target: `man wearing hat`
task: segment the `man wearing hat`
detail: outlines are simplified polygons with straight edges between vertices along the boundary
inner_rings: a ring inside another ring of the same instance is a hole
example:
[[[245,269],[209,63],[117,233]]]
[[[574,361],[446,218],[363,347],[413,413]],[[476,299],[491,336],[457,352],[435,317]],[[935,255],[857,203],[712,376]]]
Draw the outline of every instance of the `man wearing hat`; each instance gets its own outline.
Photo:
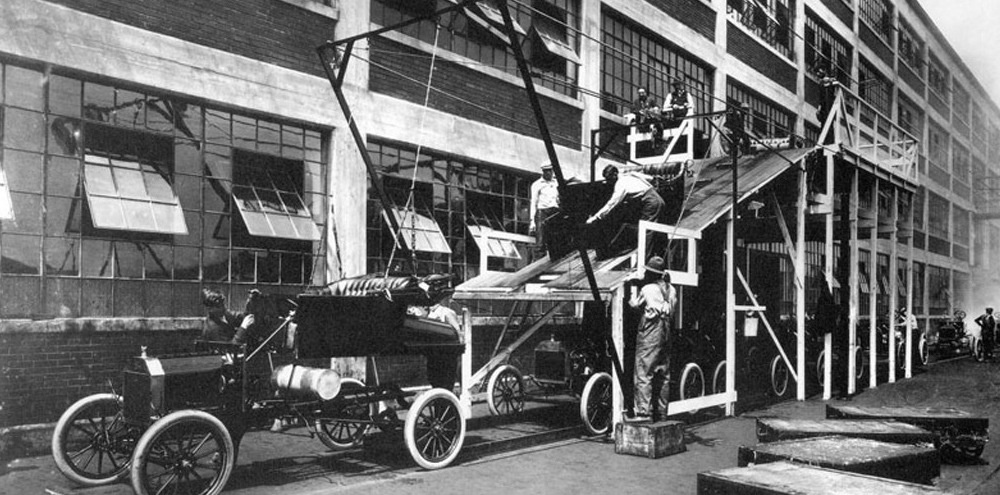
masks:
[[[666,419],[669,389],[669,356],[667,345],[672,328],[672,321],[677,300],[676,291],[670,283],[669,274],[665,272],[665,260],[658,256],[652,256],[645,266],[643,278],[638,281],[639,288],[632,286],[629,302],[630,307],[642,310],[636,338],[634,379],[635,387],[635,403],[634,419],[639,421],[654,418],[658,421]],[[652,398],[655,394],[657,403],[651,408]]]
[[[667,122],[667,126],[672,128],[678,126],[683,118],[690,116],[692,114],[694,106],[690,93],[687,92],[684,82],[679,79],[675,79],[672,85],[674,90],[668,94],[664,102],[663,109]]]
[[[541,164],[541,177],[532,183],[530,190],[530,218],[529,233],[534,233],[536,239],[533,260],[545,255],[546,250],[545,243],[545,221],[557,212],[559,207],[558,184],[553,175],[552,164],[546,161]]]

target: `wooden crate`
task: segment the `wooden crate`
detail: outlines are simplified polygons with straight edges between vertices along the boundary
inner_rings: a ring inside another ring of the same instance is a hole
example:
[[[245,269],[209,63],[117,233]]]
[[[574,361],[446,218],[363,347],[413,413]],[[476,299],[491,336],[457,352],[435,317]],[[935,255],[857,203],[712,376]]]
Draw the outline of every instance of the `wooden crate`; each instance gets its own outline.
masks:
[[[837,436],[822,437],[787,440],[739,447],[738,466],[743,466],[786,460],[826,468],[922,484],[933,484],[933,480],[940,475],[940,453],[930,445],[911,445],[883,442],[875,440]]]
[[[872,476],[833,470],[783,461],[740,468],[731,468],[698,474],[697,491],[699,495],[869,495],[905,495],[938,494],[945,493],[936,488],[924,485],[880,478]]]
[[[839,406],[826,405],[826,418],[893,420],[915,425],[937,434],[938,438],[935,444],[941,452],[943,462],[963,464],[978,461],[988,439],[988,417],[975,415],[955,408],[941,408],[902,406],[894,407]]]
[[[616,423],[615,428],[615,452],[619,454],[627,454],[647,457],[653,459],[685,451],[683,423],[678,421],[652,422],[634,422]]]
[[[887,442],[907,444],[936,443],[938,436],[934,433],[913,424],[884,420],[835,420],[831,419],[821,420],[770,418],[759,418],[756,422],[757,440],[763,442],[836,435],[854,438],[863,438]]]

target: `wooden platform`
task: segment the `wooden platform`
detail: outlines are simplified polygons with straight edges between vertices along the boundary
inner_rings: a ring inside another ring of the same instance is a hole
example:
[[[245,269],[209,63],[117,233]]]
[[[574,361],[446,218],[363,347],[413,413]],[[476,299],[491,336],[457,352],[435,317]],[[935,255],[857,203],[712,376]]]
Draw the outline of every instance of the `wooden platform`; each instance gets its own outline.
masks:
[[[661,422],[631,422],[619,423],[615,425],[615,453],[636,455],[654,459],[685,451],[683,422],[677,421],[663,421]]]
[[[766,442],[836,435],[853,438],[862,438],[886,442],[906,444],[935,443],[939,435],[917,426],[907,423],[885,420],[836,420],[832,419],[818,420],[771,418],[759,418],[756,422],[757,438],[759,442]]]
[[[697,491],[699,495],[867,495],[904,495],[939,494],[944,493],[936,488],[923,485],[828,469],[783,461],[740,468],[731,468],[698,474]]]
[[[939,438],[935,443],[941,452],[943,462],[961,464],[978,461],[988,439],[988,416],[975,416],[968,412],[953,408],[927,408],[906,406],[892,407],[842,406],[826,405],[826,417],[834,419],[868,419],[893,420],[915,425],[937,434]]]
[[[931,485],[936,477],[940,476],[940,453],[930,445],[907,445],[860,438],[851,438],[839,436],[822,437],[788,440],[759,444],[755,446],[740,446],[738,456],[738,465],[742,467],[749,465],[769,463],[784,460],[842,471],[869,475],[896,480]]]

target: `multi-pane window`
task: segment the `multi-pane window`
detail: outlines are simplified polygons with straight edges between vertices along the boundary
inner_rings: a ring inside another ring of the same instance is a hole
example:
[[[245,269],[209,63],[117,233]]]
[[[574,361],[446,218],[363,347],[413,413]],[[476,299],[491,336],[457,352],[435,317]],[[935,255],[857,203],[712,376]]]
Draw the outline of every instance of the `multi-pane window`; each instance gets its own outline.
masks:
[[[988,131],[984,114],[979,104],[972,104],[971,123],[972,143],[974,148],[982,153],[986,153],[988,149]]]
[[[749,107],[749,114],[746,123],[746,128],[758,137],[763,138],[777,138],[789,136],[793,131],[794,119],[792,113],[754,92],[743,85],[730,80],[727,84],[727,100],[732,105],[739,106],[744,105]]]
[[[914,195],[913,206],[913,226],[914,230],[919,232],[924,230],[924,214],[925,210],[924,206],[926,195],[926,190],[923,186],[919,187]]]
[[[928,191],[928,233],[933,236],[943,239],[949,239],[949,219],[951,215],[951,210],[949,201],[945,198],[932,192]]]
[[[526,51],[533,68],[542,76],[535,78],[535,83],[570,96],[576,96],[578,71],[580,62],[577,53],[579,42],[579,0],[542,0],[520,1],[508,0],[506,4],[509,8],[518,34],[526,40]],[[401,28],[400,32],[430,44],[436,43],[438,48],[459,54],[485,66],[501,70],[513,75],[518,75],[517,61],[509,46],[500,10],[503,0],[478,0],[458,14],[429,19]],[[456,3],[454,0],[373,0],[371,4],[371,22],[386,26],[428,14]]]
[[[900,92],[897,101],[898,116],[897,121],[899,126],[919,141],[923,140],[923,122],[924,118],[923,111],[914,103],[908,98]]]
[[[912,314],[923,314],[924,310],[925,276],[925,264],[918,262],[913,262],[913,273],[912,277],[913,281],[912,304]]]
[[[729,18],[748,29],[773,48],[788,58],[792,58],[794,45],[791,34],[794,22],[795,4],[793,0],[727,0],[727,13]]]
[[[860,20],[866,23],[876,34],[880,38],[887,44],[891,46],[894,26],[893,15],[894,17],[894,7],[890,0],[859,0],[858,4]]]
[[[641,86],[658,102],[662,102],[670,91],[672,80],[683,79],[694,102],[695,114],[711,110],[712,76],[708,66],[678,49],[650,31],[605,8],[602,17],[602,60],[601,64],[602,82],[602,109],[620,115],[630,112],[630,106]],[[696,129],[708,133],[708,125],[704,119],[699,119],[695,124]]]
[[[927,291],[929,307],[928,314],[933,315],[943,315],[948,314],[951,300],[951,292],[949,270],[945,268],[932,265],[927,265]]]
[[[858,96],[868,103],[877,111],[886,116],[891,115],[892,105],[892,87],[891,82],[868,61],[862,58],[859,65]]]
[[[988,155],[990,160],[995,163],[1000,161],[1000,127],[994,122],[990,122],[988,126],[989,151]]]
[[[962,85],[955,81],[952,86],[952,105],[953,117],[958,120],[963,124],[967,125],[969,121],[970,103],[970,94]]]
[[[954,179],[968,185],[971,166],[971,157],[968,149],[960,144],[956,141],[953,145],[952,162],[952,175]]]
[[[898,36],[898,52],[900,60],[916,72],[918,76],[922,76],[923,58],[924,42],[919,38],[914,30],[906,20],[900,17]]]
[[[970,228],[970,223],[968,211],[959,207],[956,205],[953,209],[953,242],[960,245],[965,246],[969,246]]]
[[[947,104],[949,95],[949,86],[950,74],[944,66],[933,53],[929,53],[928,66],[928,85],[933,92]]]
[[[806,18],[805,27],[805,61],[809,72],[815,75],[832,75],[842,84],[849,86],[852,66],[852,53],[850,45],[825,24],[819,17],[809,12]]]
[[[421,151],[419,163],[413,148],[382,143],[369,142],[368,151],[379,172],[379,178],[402,226],[412,222],[416,229],[402,231],[403,242],[394,242],[377,195],[371,190],[369,194],[367,225],[368,268],[370,272],[403,271],[414,273],[452,273],[456,284],[480,274],[481,249],[487,249],[488,270],[511,270],[519,268],[529,262],[528,251],[532,237],[528,237],[530,185],[534,179],[527,174]]]
[[[946,131],[939,125],[930,120],[928,128],[928,142],[927,149],[928,159],[934,164],[947,171],[948,165],[949,143],[950,139]]]
[[[2,64],[2,155],[16,220],[0,222],[0,313],[5,317],[169,317],[202,315],[199,289],[209,286],[225,291],[236,304],[252,286],[269,292],[296,293],[325,275],[323,245],[313,233],[308,240],[254,235],[234,202],[234,183],[253,187],[256,208],[272,226],[280,218],[322,232],[326,197],[322,177],[322,135],[319,130],[207,107],[188,100],[84,80],[66,75]],[[248,155],[291,176],[279,185],[274,177],[267,188],[258,180],[240,177]]]

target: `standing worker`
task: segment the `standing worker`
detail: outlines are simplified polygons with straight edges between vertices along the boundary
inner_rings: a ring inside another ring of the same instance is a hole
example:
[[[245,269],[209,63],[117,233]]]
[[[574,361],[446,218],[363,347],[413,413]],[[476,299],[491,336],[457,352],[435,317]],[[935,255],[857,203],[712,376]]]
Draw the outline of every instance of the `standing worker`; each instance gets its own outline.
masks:
[[[634,380],[635,386],[635,407],[633,419],[639,421],[654,419],[662,422],[667,416],[670,376],[669,355],[667,347],[672,329],[672,320],[677,298],[675,289],[670,283],[669,275],[664,270],[666,265],[662,257],[654,256],[646,263],[644,277],[639,281],[640,289],[633,286],[629,306],[643,310],[636,337]],[[651,410],[651,401],[655,395],[656,399],[655,406]]]
[[[540,168],[542,176],[532,183],[530,190],[530,216],[529,233],[535,234],[536,241],[533,255],[533,259],[538,259],[545,255],[546,250],[545,237],[545,226],[546,220],[557,212],[559,207],[558,182],[554,179],[552,166],[551,162],[543,162]]]
[[[974,320],[982,329],[981,337],[983,346],[983,360],[991,360],[993,356],[994,338],[994,334],[997,324],[992,307],[985,307],[986,312]]]

